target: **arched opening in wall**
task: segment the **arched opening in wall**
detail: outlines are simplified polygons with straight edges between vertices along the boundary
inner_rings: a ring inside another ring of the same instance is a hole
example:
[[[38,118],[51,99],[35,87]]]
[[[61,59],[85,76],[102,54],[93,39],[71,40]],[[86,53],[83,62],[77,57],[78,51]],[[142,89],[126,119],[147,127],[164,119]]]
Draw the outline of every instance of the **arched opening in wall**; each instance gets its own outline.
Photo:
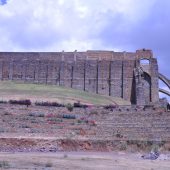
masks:
[[[142,77],[143,79],[142,81],[144,93],[144,99],[146,103],[150,103],[151,101],[151,78],[149,74],[145,72],[144,72],[142,76],[144,77]]]
[[[170,103],[170,98],[169,93],[170,95],[170,90],[168,86],[167,87],[167,83],[166,85],[160,78],[159,81],[159,98],[161,99],[162,98],[166,98]]]
[[[149,65],[150,64],[150,60],[148,59],[142,58],[144,59],[140,59],[140,65]]]
[[[161,99],[166,98],[170,104],[170,96],[167,94],[163,92],[159,91],[159,98]]]

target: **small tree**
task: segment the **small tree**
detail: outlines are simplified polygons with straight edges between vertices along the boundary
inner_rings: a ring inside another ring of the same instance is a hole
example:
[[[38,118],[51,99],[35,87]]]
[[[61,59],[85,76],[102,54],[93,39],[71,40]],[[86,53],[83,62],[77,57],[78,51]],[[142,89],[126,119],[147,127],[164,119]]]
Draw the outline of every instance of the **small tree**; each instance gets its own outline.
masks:
[[[73,110],[73,105],[69,103],[66,105],[66,107],[71,113]]]

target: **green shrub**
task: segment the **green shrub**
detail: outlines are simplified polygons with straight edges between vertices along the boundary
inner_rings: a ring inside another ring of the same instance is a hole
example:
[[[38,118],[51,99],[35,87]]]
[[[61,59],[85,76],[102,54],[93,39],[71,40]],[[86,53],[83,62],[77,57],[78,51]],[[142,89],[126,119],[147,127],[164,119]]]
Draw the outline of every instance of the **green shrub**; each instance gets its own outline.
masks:
[[[119,130],[116,132],[116,137],[119,138],[123,138],[123,136]]]
[[[41,113],[37,114],[37,117],[45,117],[45,114],[44,113]]]
[[[120,145],[120,150],[126,150],[127,148],[127,142],[126,141],[122,141]]]
[[[73,110],[73,105],[69,103],[66,105],[66,107],[71,113]]]
[[[2,100],[0,100],[0,104],[7,104],[9,102]]]
[[[65,114],[61,117],[63,118],[68,119],[76,119],[76,116],[74,115]]]
[[[12,104],[25,105],[28,107],[30,104],[31,106],[31,101],[28,99],[23,99],[25,100],[21,99],[23,100],[9,100],[9,103]]]
[[[90,115],[97,115],[98,113],[98,111],[96,110],[91,110],[90,113]]]
[[[6,161],[0,161],[0,168],[2,168],[6,169],[10,167],[9,163]]]
[[[0,133],[4,133],[6,131],[2,128],[0,128]]]
[[[45,165],[45,167],[52,167],[54,165],[50,162],[47,162]]]
[[[154,144],[151,149],[153,152],[158,152],[160,147],[158,146],[160,145]]]
[[[37,112],[33,113],[34,112],[30,113],[29,112],[28,116],[33,117],[45,117],[45,114],[40,112],[41,113],[35,113]]]
[[[20,124],[19,128],[31,128],[27,125],[23,125],[25,124],[21,125]]]
[[[10,113],[6,111],[5,113],[4,111],[4,115],[11,115],[11,113]]]
[[[52,107],[50,106],[57,107],[64,107],[64,105],[62,104],[60,104],[56,102],[47,102],[49,101],[44,102],[40,102],[36,101],[35,104],[37,106],[48,106]]]
[[[78,118],[77,123],[79,123],[79,124],[83,122],[83,121],[79,119]]]

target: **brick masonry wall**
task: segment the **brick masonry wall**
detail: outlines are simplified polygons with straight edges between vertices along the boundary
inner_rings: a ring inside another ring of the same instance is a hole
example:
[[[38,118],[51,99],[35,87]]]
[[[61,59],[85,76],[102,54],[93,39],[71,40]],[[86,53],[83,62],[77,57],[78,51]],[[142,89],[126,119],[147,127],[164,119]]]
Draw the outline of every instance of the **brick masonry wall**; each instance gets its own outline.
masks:
[[[122,85],[123,81],[122,80],[123,76],[122,78],[122,63],[124,63],[120,60],[116,60],[118,61],[112,61],[111,64],[111,96],[119,97],[123,97],[122,91],[123,93]]]
[[[22,53],[2,52],[0,54],[0,76],[1,80],[8,80],[23,81],[37,83],[50,84],[54,84],[62,86],[69,87],[90,92],[102,94],[116,97],[120,97],[125,99],[129,101],[135,101],[139,94],[139,96],[140,100],[146,100],[141,98],[140,98],[143,88],[140,93],[135,93],[134,78],[134,70],[136,66],[137,61],[141,59],[145,58],[150,60],[150,64],[145,71],[150,74],[151,80],[151,98],[153,102],[158,101],[158,69],[157,60],[152,57],[152,53],[148,50],[137,50],[137,53],[121,52],[106,51],[68,52],[44,52]]]

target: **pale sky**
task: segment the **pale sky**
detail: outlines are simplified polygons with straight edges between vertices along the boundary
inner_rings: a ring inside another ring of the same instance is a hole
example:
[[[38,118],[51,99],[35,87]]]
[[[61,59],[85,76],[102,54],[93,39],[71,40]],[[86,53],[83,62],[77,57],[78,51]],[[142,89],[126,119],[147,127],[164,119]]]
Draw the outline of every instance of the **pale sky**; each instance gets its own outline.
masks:
[[[155,57],[158,58],[160,72],[170,78],[170,9],[170,0],[0,0],[0,51],[62,51],[72,51],[76,50],[80,51],[93,50],[134,51],[141,48],[152,49]]]

